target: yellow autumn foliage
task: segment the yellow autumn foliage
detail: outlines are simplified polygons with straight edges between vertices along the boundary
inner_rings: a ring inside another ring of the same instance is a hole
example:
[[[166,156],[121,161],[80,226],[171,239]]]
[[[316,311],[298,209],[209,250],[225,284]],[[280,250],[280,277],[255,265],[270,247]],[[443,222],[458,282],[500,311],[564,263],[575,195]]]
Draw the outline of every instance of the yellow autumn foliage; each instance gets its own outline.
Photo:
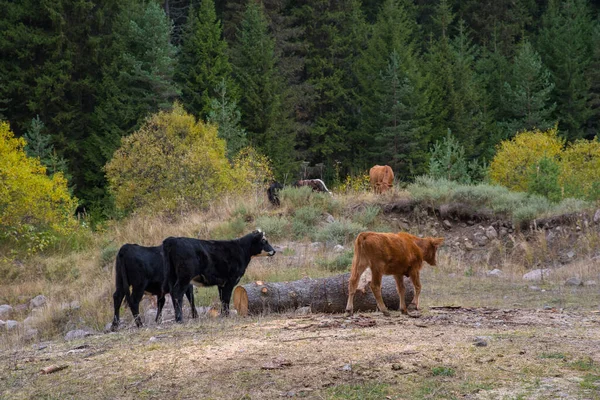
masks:
[[[0,122],[0,241],[9,242],[16,246],[28,248],[30,253],[46,248],[54,239],[56,235],[67,234],[75,228],[76,224],[73,214],[77,204],[76,199],[71,196],[68,190],[67,181],[60,172],[56,173],[51,177],[47,176],[45,167],[40,163],[39,159],[27,157],[24,148],[27,142],[22,138],[16,138],[11,130],[7,122]]]
[[[226,148],[225,141],[217,137],[217,126],[196,121],[195,117],[185,112],[182,106],[176,103],[171,111],[162,111],[152,116],[133,134],[124,138],[120,147],[104,168],[109,184],[109,189],[114,196],[118,208],[127,212],[135,210],[156,211],[182,211],[203,208],[224,193],[232,190],[237,180],[233,170],[225,156]]]
[[[489,171],[489,176],[492,182],[502,185],[514,191],[527,191],[530,172],[531,168],[544,158],[556,160],[560,157],[565,143],[564,139],[560,138],[556,126],[546,131],[535,130],[518,133],[513,139],[501,142],[498,148],[496,155],[490,164]]]
[[[236,192],[243,192],[249,189],[264,191],[272,181],[273,183],[274,177],[269,158],[262,154],[252,147],[248,146],[240,150],[233,160],[233,166],[236,179]]]
[[[600,194],[600,143],[596,137],[594,140],[578,140],[569,145],[562,154],[560,163],[561,171],[559,178],[559,182],[564,189],[565,197],[574,197],[595,200],[599,198]]]

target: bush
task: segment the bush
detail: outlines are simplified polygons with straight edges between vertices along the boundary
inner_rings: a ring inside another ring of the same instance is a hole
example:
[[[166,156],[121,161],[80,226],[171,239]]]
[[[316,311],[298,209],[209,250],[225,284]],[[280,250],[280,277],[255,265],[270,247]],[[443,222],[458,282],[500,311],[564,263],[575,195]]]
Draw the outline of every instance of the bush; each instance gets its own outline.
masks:
[[[294,220],[309,226],[315,225],[321,217],[321,211],[313,206],[306,206],[299,208],[295,211],[294,216]]]
[[[57,172],[50,177],[46,173],[46,168],[40,163],[39,159],[27,157],[24,148],[27,142],[22,138],[15,138],[7,122],[0,122],[0,241],[8,244],[14,249],[22,249],[31,254],[45,249],[55,242],[60,235],[67,235],[78,227],[73,215],[78,201],[69,194],[66,180],[61,172]]]
[[[245,233],[246,229],[246,221],[241,217],[237,217],[229,221],[228,221],[217,226],[211,231],[210,238],[218,240],[228,240],[240,237]]]
[[[281,201],[281,204],[289,208],[294,209],[306,206],[313,206],[321,210],[332,214],[341,208],[340,203],[327,193],[320,193],[312,192],[311,188],[305,186],[297,188],[286,187],[279,192],[279,196]]]
[[[285,217],[262,216],[256,219],[256,226],[265,232],[268,238],[281,239],[285,237],[287,229],[289,222]]]
[[[122,144],[105,168],[110,190],[114,197],[118,208],[127,212],[140,209],[151,211],[178,211],[203,208],[225,192],[233,189],[237,178],[225,155],[225,142],[217,137],[217,127],[203,123],[184,111],[181,105],[176,104],[171,112],[162,111],[150,117],[139,130],[122,140]]]
[[[564,139],[559,138],[556,127],[543,132],[538,130],[521,132],[512,139],[501,142],[496,155],[490,165],[489,176],[492,182],[502,185],[514,191],[528,192],[531,175],[531,169],[544,158],[555,161],[557,161],[562,151],[564,144]]]
[[[261,154],[252,147],[245,147],[236,155],[233,161],[234,168],[238,183],[236,189],[243,191],[249,188],[256,190],[264,191],[264,187],[274,180],[270,160],[265,156]]]
[[[363,225],[342,219],[325,225],[321,230],[316,233],[315,239],[319,241],[339,244],[343,244],[354,239],[358,234],[366,229]]]
[[[320,266],[332,272],[336,272],[349,271],[352,265],[353,255],[354,254],[353,250],[347,250],[333,258],[327,258],[318,260],[317,263]]]
[[[561,189],[559,185],[559,180],[560,168],[558,163],[552,159],[547,157],[543,157],[536,163],[531,165],[528,180],[528,191],[529,193],[541,195],[547,198],[551,201],[556,202],[560,201],[561,197]]]
[[[363,226],[370,227],[375,221],[377,216],[381,210],[379,206],[366,206],[365,209],[360,212],[355,214],[352,218],[355,222]]]
[[[369,174],[366,172],[355,176],[351,175],[346,176],[345,181],[335,188],[335,191],[342,193],[363,192],[369,190],[370,186],[370,179]]]
[[[577,140],[566,148],[561,157],[561,174],[559,179],[561,184],[564,188],[564,193],[566,197],[575,197],[590,200],[596,200],[600,199],[600,143],[596,137],[594,140]]]

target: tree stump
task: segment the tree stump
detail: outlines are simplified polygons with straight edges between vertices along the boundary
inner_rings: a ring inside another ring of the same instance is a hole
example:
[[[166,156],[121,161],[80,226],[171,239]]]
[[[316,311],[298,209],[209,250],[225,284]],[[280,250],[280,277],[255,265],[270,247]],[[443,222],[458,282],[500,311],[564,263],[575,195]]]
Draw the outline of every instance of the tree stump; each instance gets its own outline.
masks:
[[[312,312],[336,313],[345,312],[348,295],[348,280],[351,273],[347,273],[326,278],[316,279],[307,278],[290,282],[277,282],[269,283],[258,281],[236,287],[233,293],[233,304],[239,315],[244,316],[265,314],[273,312],[283,312],[293,310],[302,307],[310,306]],[[377,309],[375,299],[367,283],[362,277],[359,287],[366,286],[363,294],[359,289],[354,298],[354,311],[373,311]],[[384,276],[382,282],[382,295],[384,302],[390,310],[399,310],[399,298],[393,276]],[[405,277],[404,283],[406,291],[405,298],[407,305],[412,302],[414,295],[414,288],[409,278]]]

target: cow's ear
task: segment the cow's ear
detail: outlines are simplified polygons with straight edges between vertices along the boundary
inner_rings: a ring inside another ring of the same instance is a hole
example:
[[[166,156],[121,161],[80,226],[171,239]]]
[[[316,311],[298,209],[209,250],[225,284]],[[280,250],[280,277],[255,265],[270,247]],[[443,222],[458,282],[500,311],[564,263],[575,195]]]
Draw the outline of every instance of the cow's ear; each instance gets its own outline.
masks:
[[[435,247],[437,247],[441,245],[444,242],[445,238],[441,237],[437,237],[439,238],[433,238],[432,242]]]

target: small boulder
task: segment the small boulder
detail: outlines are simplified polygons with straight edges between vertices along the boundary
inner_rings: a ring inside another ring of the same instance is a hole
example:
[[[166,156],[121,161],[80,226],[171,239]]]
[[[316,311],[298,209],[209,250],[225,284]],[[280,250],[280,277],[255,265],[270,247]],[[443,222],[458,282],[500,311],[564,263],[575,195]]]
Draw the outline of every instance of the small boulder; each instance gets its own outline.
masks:
[[[474,248],[473,244],[469,241],[466,241],[464,245],[466,250],[469,251],[473,250]]]
[[[337,253],[341,253],[345,250],[344,246],[337,244],[336,244],[333,249],[334,252]]]
[[[487,237],[489,240],[493,240],[497,238],[498,236],[498,234],[496,230],[493,226],[489,226],[485,231],[486,238]]]
[[[5,326],[4,324],[5,329],[9,331],[15,329],[19,326],[19,322],[14,320],[9,320],[5,321]]]
[[[600,209],[597,209],[593,217],[593,222],[595,223],[599,223],[600,221]]]
[[[30,300],[30,308],[34,309],[37,308],[44,306],[47,302],[47,298],[43,295],[39,295]]]
[[[8,318],[13,311],[14,311],[13,307],[7,304],[3,304],[5,305],[0,305],[0,319],[4,319]]]
[[[33,328],[27,328],[24,333],[23,336],[24,339],[28,341],[31,340],[35,339],[38,335],[38,330]]]
[[[565,283],[566,286],[583,286],[583,284],[582,280],[576,277],[572,277],[568,279],[567,279]]]
[[[537,269],[529,272],[523,275],[523,280],[530,281],[539,281],[548,276],[552,273],[550,269]]]
[[[334,223],[335,221],[334,217],[330,214],[328,213],[324,213],[325,222],[330,223]]]
[[[496,268],[496,269],[491,270],[486,272],[486,276],[491,277],[501,277],[503,273],[501,270]]]
[[[479,347],[485,347],[488,345],[488,341],[486,337],[480,336],[478,336],[473,338],[473,342],[474,346]]]
[[[589,280],[584,282],[584,286],[597,286],[597,282],[594,280]]]
[[[80,329],[76,329],[78,330],[72,330],[68,332],[65,336],[65,340],[68,341],[72,340],[79,339],[92,335],[93,333]]]
[[[153,326],[157,324],[155,321],[157,313],[157,309],[156,309],[150,308],[152,309],[147,309],[144,314],[144,319],[145,325],[149,326]]]
[[[452,225],[446,218],[443,222],[443,224],[446,229],[451,229],[452,227]]]
[[[6,325],[5,321],[1,320],[0,321],[0,330],[1,330],[5,329],[5,325]]]
[[[314,242],[310,244],[310,247],[313,249],[318,249],[323,247],[323,243],[319,242]]]
[[[488,245],[487,244],[489,240],[487,236],[484,233],[480,232],[476,232],[473,236],[473,241],[478,245],[482,247],[486,245]]]
[[[297,309],[296,309],[295,313],[298,315],[307,315],[311,313],[311,307],[309,306],[304,306],[306,307],[301,307]]]

